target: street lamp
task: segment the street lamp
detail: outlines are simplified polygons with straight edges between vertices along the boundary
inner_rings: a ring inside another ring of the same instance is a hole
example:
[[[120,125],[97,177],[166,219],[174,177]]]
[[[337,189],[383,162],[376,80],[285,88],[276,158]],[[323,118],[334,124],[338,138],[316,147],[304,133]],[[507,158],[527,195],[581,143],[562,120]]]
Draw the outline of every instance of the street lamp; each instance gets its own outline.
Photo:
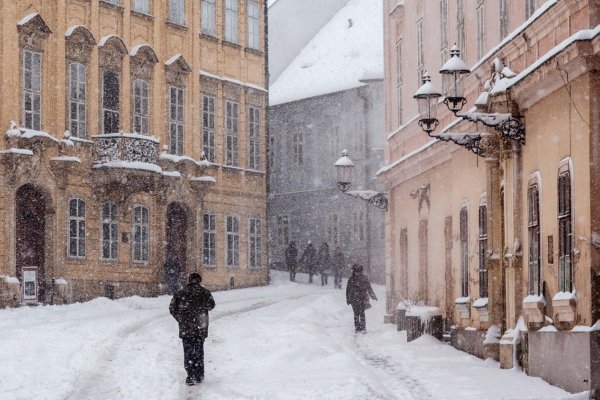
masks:
[[[350,158],[347,150],[343,150],[342,157],[337,160],[335,164],[337,175],[337,186],[344,194],[361,199],[368,202],[378,208],[387,211],[388,207],[388,200],[385,194],[383,193],[371,190],[367,190],[349,191],[352,180],[352,172],[354,165],[353,161]]]
[[[516,141],[521,144],[525,144],[525,127],[522,121],[511,114],[470,112],[459,113],[467,102],[465,96],[464,77],[471,72],[460,57],[460,49],[455,45],[451,50],[451,57],[442,67],[440,71],[443,80],[445,91],[444,105],[457,117],[475,123],[479,122],[498,131],[503,139]],[[437,108],[438,100],[441,95],[432,85],[430,76],[425,72],[423,78],[423,84],[417,91],[413,97],[417,100],[420,115],[418,124],[429,136],[446,142],[451,141],[472,151],[482,157],[486,152],[482,143],[483,135],[477,134],[443,134],[436,135],[432,134],[439,124],[437,117]],[[502,71],[493,71],[491,86],[504,76]]]

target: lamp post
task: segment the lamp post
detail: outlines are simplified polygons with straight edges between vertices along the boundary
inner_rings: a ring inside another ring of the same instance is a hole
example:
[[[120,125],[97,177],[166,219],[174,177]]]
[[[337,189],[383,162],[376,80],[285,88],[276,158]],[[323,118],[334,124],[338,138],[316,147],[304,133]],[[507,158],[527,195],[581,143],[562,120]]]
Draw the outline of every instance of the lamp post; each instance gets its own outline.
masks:
[[[388,201],[387,196],[383,193],[371,190],[350,191],[352,180],[352,173],[354,165],[353,161],[350,158],[347,150],[343,150],[342,157],[337,160],[335,164],[337,175],[337,187],[345,194],[368,202],[378,208],[387,211],[388,207]]]
[[[498,131],[503,139],[516,141],[521,144],[525,144],[525,127],[521,120],[511,114],[470,112],[460,113],[466,102],[464,82],[464,77],[471,72],[460,57],[460,49],[456,45],[450,50],[451,57],[442,67],[439,71],[443,79],[445,91],[444,103],[447,107],[456,117],[473,122],[479,122]],[[420,115],[418,124],[429,136],[444,141],[451,141],[468,149],[480,156],[485,155],[485,150],[481,143],[484,135],[476,134],[465,134],[453,135],[444,133],[436,135],[432,134],[439,124],[437,117],[437,111],[438,99],[442,96],[432,85],[430,76],[425,72],[423,78],[423,84],[417,91],[413,97],[417,100]],[[501,73],[492,77],[496,79]]]

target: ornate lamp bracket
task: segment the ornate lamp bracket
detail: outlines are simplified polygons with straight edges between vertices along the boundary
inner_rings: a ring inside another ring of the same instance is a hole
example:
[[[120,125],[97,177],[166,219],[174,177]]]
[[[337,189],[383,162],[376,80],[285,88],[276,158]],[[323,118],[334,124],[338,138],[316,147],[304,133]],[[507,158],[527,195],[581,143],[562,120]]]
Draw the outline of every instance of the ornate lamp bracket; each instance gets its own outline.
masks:
[[[525,144],[525,126],[521,120],[511,114],[491,113],[468,112],[464,113],[456,114],[457,117],[473,122],[480,122],[486,126],[493,128],[500,133],[501,137],[508,140],[514,140],[523,145]]]
[[[364,200],[368,202],[374,206],[385,211],[389,210],[388,209],[388,201],[387,196],[383,193],[369,190],[361,191],[344,191],[342,190],[345,194],[354,197]]]

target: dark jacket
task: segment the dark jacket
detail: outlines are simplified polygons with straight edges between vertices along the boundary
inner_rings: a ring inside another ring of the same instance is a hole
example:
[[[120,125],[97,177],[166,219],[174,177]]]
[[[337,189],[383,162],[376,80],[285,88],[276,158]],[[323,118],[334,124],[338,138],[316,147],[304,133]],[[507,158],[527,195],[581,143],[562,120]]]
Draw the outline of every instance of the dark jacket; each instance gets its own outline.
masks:
[[[334,274],[339,275],[341,275],[344,267],[345,262],[345,258],[342,252],[341,251],[337,252],[336,250],[332,258],[332,267]]]
[[[290,243],[286,250],[285,256],[288,269],[296,269],[297,265],[297,261],[298,251],[296,247],[293,243]]]
[[[171,315],[176,319],[179,324],[179,338],[204,337],[208,337],[208,324],[205,329],[201,328],[200,315],[209,311],[215,307],[215,303],[212,295],[210,291],[199,284],[189,284],[182,289],[176,292],[172,299],[169,308]]]
[[[301,263],[305,265],[309,271],[314,271],[316,264],[316,251],[313,245],[309,244],[305,249],[301,258]]]
[[[366,276],[362,274],[356,274],[352,273],[354,274],[349,278],[346,290],[346,298],[347,304],[355,305],[356,306],[360,305],[364,305],[369,296],[375,300],[377,299],[375,294]]]
[[[326,243],[322,245],[321,245],[318,252],[317,258],[317,262],[318,268],[320,272],[325,272],[329,270],[330,268],[330,257],[329,248],[327,244]]]

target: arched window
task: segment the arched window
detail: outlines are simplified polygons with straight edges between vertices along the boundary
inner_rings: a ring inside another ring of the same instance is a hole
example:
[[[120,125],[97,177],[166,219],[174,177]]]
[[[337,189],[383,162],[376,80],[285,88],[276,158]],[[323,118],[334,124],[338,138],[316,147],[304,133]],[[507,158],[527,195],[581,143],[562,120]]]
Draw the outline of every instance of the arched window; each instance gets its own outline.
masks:
[[[149,85],[147,81],[143,79],[136,79],[134,82],[134,132],[140,134],[149,135]]]
[[[133,257],[133,262],[148,262],[149,258],[149,211],[147,207],[140,205],[134,205],[133,226],[133,241],[132,245]]]
[[[559,291],[570,292],[573,290],[573,237],[571,207],[572,202],[571,195],[571,172],[567,169],[559,173],[558,180],[558,220],[559,236],[558,240],[559,244]]]
[[[86,253],[86,245],[85,241],[86,233],[86,214],[85,201],[79,198],[74,198],[69,201],[69,231],[68,254],[71,257],[85,257]]]
[[[69,66],[69,128],[71,135],[82,138],[86,136],[87,126],[86,120],[87,112],[86,93],[87,95],[87,71],[85,66],[80,63],[71,63]]]
[[[536,295],[540,295],[542,291],[541,284],[541,254],[540,247],[541,243],[540,222],[539,189],[538,182],[531,182],[528,189],[527,201],[528,203],[528,227],[529,257],[528,263],[529,271],[529,294]]]

